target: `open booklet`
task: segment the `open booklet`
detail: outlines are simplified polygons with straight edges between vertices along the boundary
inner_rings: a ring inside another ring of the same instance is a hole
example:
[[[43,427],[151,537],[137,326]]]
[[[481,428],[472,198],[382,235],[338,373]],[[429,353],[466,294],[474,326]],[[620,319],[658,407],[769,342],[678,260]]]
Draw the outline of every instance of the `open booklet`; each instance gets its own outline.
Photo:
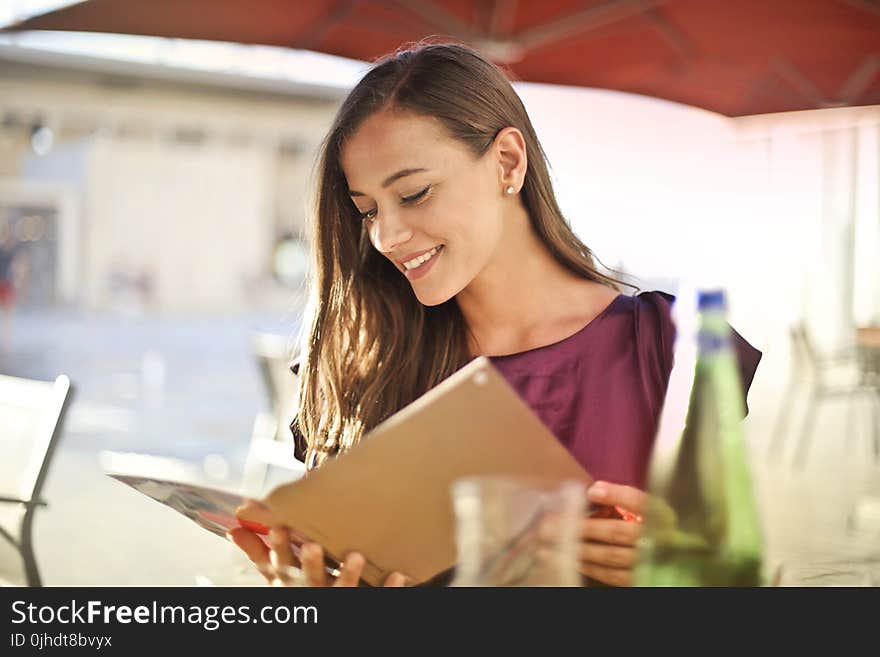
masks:
[[[242,526],[253,531],[268,545],[268,527],[236,517],[236,512],[245,505],[248,500],[240,494],[187,482],[159,477],[154,475],[136,474],[119,470],[108,469],[106,473],[111,477],[183,515],[204,529],[225,539],[227,532],[231,529]],[[338,564],[328,559],[326,570],[332,576],[339,575]],[[299,537],[292,544],[294,554],[298,557],[303,538]]]
[[[211,533],[224,537],[227,531],[243,524],[235,515],[237,509],[244,504],[245,498],[235,493],[194,484],[149,476],[116,472],[106,472],[109,476],[125,484],[180,513]]]
[[[367,434],[357,446],[296,481],[276,486],[260,503],[240,507],[242,497],[197,486],[116,474],[116,478],[189,517],[203,527],[220,535],[237,523],[261,532],[273,523],[289,527],[296,546],[309,539],[322,545],[328,557],[328,569],[353,550],[364,555],[366,562],[361,579],[368,585],[380,586],[391,572],[400,571],[415,585],[439,579],[454,567],[456,559],[455,522],[451,492],[453,482],[462,477],[503,475],[526,478],[552,486],[569,479],[591,484],[591,477],[552,434],[486,357],[478,357]]]

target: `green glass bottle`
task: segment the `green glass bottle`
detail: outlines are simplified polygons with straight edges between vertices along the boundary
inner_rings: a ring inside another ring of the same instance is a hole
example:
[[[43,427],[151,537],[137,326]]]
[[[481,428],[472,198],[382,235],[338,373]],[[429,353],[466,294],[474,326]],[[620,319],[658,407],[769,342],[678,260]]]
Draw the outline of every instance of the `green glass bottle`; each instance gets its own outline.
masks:
[[[726,301],[723,291],[700,292],[698,306],[698,326],[683,321],[677,336],[676,358],[649,473],[648,491],[651,496],[634,576],[635,586],[760,586],[762,582],[762,542],[759,516],[754,498],[751,475],[741,423],[745,409],[737,362],[726,317]],[[676,402],[681,421],[676,432]],[[687,357],[689,345],[692,356],[689,363]],[[688,301],[680,297],[676,304]]]

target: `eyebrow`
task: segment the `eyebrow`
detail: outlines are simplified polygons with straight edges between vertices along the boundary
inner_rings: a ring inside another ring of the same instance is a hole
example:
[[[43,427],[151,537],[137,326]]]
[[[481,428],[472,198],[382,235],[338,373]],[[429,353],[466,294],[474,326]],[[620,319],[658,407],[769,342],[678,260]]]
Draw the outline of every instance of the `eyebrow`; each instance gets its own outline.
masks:
[[[428,171],[424,168],[409,168],[397,172],[391,175],[382,182],[381,187],[386,188],[394,182],[399,179],[413,174]],[[349,196],[365,196],[365,194],[359,191],[349,190]]]

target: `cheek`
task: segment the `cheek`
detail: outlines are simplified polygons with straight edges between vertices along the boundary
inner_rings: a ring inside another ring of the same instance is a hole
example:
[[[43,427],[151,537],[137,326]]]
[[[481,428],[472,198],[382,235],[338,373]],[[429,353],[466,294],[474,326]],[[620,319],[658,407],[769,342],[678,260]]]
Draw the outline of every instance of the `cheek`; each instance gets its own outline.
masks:
[[[482,271],[495,256],[502,241],[503,226],[501,219],[483,204],[468,202],[459,207],[454,217],[450,219],[448,228],[442,235],[449,248],[446,259],[453,271],[452,278],[462,277],[462,281],[455,280],[456,284],[469,281]]]
[[[500,241],[502,225],[501,217],[498,209],[491,199],[481,198],[470,199],[461,208],[456,226],[472,258],[484,260]]]
[[[449,200],[442,209],[432,210],[432,226],[436,226],[445,233],[468,242],[478,242],[482,241],[492,215],[493,210],[491,205],[478,189],[466,189]]]

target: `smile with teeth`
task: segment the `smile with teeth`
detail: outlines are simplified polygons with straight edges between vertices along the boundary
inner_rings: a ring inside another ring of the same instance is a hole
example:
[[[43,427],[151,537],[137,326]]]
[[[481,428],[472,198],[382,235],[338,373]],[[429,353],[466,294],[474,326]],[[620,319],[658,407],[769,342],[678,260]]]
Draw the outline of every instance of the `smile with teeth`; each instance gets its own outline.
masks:
[[[435,247],[428,252],[409,261],[404,263],[404,267],[408,270],[416,268],[423,264],[436,254],[442,247],[442,245]]]

